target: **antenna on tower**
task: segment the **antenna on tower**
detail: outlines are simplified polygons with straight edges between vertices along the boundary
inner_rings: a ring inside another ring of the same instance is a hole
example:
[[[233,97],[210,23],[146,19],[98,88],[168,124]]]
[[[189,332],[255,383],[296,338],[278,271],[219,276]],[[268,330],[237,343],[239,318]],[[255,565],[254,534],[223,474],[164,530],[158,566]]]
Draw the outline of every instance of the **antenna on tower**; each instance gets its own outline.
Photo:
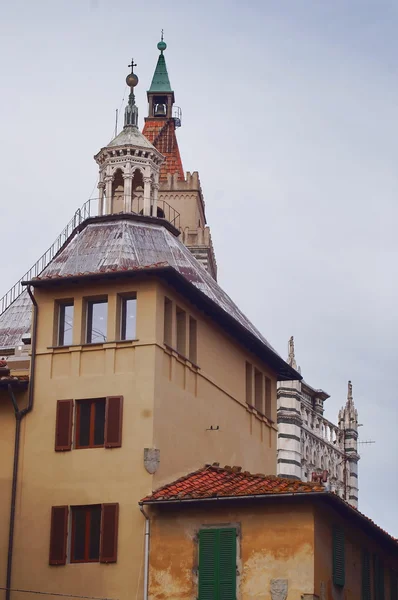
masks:
[[[115,126],[115,130],[114,135],[115,139],[117,135],[118,117],[118,109],[116,109]]]

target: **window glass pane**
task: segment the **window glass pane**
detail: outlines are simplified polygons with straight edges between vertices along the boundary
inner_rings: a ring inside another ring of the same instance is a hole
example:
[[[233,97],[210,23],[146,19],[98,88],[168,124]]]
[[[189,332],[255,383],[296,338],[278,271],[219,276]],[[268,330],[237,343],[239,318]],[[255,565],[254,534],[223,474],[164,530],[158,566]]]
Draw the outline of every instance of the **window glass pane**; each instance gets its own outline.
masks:
[[[122,308],[121,331],[121,339],[124,340],[131,339],[135,339],[136,335],[136,298],[122,298]]]
[[[90,535],[89,558],[92,560],[99,559],[100,541],[101,508],[100,505],[95,507],[92,507],[90,511],[91,515],[90,526]]]
[[[79,420],[78,443],[79,446],[86,446],[86,447],[90,445],[90,422],[91,402],[79,402],[78,406],[79,414]]]
[[[92,343],[105,342],[107,338],[107,301],[101,302],[89,302],[88,307],[87,332],[87,342]]]
[[[73,553],[72,560],[84,560],[85,556],[85,542],[86,520],[86,510],[82,509],[75,508],[73,511],[73,530],[74,534],[73,543]]]
[[[94,440],[94,445],[104,445],[104,435],[105,413],[105,400],[99,400],[94,403],[95,407],[95,417]]]
[[[59,321],[58,344],[61,345],[68,345],[72,344],[73,324],[74,305],[61,304],[59,308]]]

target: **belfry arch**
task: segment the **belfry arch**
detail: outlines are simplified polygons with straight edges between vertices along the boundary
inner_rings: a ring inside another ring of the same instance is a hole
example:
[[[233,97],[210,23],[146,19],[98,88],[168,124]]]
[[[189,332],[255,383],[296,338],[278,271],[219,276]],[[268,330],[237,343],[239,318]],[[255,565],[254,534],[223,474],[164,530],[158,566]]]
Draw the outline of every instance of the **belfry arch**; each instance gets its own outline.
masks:
[[[115,172],[113,177],[112,186],[112,213],[119,213],[124,211],[124,198],[125,194],[124,187],[124,175],[122,169],[118,168]]]

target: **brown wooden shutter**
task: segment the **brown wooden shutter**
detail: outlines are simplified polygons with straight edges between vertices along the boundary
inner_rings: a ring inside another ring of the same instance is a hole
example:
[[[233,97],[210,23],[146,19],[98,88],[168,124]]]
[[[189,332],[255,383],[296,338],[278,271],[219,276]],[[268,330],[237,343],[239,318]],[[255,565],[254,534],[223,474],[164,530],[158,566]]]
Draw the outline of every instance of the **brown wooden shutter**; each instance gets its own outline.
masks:
[[[113,504],[102,504],[101,521],[101,530],[100,553],[100,562],[105,563],[117,562],[118,523],[119,510],[119,506],[118,502]]]
[[[107,397],[106,400],[105,434],[105,448],[119,447],[121,446],[122,434],[122,414],[123,396],[116,396],[114,397]]]
[[[67,451],[71,450],[72,442],[72,430],[73,408],[73,400],[57,400],[56,419],[55,449],[55,451]]]
[[[49,565],[66,565],[67,547],[68,513],[68,506],[57,506],[52,507],[51,518],[50,548],[49,557]]]

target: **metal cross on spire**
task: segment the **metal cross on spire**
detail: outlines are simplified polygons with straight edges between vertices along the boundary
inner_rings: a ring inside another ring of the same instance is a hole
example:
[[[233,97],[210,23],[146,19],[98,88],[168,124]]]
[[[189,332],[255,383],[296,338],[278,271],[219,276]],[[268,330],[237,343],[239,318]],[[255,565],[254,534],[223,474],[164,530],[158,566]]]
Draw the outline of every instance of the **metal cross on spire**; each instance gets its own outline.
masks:
[[[163,41],[164,37],[164,31],[165,30],[161,29],[161,41]]]
[[[138,66],[136,65],[138,64],[134,63],[134,59],[132,57],[131,64],[128,65],[129,69],[131,66],[131,71],[133,74],[133,70],[135,66]]]

